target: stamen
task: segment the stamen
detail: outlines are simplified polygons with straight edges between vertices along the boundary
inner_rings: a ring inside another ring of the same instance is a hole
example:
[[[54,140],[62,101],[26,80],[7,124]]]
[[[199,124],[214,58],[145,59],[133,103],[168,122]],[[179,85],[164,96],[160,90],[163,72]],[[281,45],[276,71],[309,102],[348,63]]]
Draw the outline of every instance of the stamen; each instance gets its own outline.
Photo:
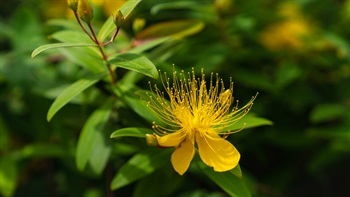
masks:
[[[206,85],[204,69],[201,69],[201,78],[196,78],[194,68],[188,73],[186,78],[184,69],[179,72],[179,77],[177,77],[177,71],[173,70],[173,79],[170,84],[170,79],[164,71],[164,79],[161,75],[161,81],[169,97],[169,102],[165,98],[165,92],[159,90],[155,84],[153,90],[150,82],[149,82],[151,94],[146,93],[149,98],[147,104],[163,123],[175,129],[165,128],[154,124],[153,128],[157,134],[162,135],[175,132],[181,128],[186,128],[197,129],[194,127],[209,128],[215,131],[221,135],[233,134],[242,130],[230,131],[223,132],[222,130],[238,121],[249,112],[257,95],[253,96],[251,100],[246,105],[241,108],[237,107],[240,101],[236,100],[236,104],[231,108],[231,106],[234,101],[232,94],[233,90],[233,83],[231,77],[229,81],[229,88],[225,89],[224,81],[219,77],[218,73],[215,73],[215,85],[213,79],[214,73],[210,72],[210,80],[208,89]]]

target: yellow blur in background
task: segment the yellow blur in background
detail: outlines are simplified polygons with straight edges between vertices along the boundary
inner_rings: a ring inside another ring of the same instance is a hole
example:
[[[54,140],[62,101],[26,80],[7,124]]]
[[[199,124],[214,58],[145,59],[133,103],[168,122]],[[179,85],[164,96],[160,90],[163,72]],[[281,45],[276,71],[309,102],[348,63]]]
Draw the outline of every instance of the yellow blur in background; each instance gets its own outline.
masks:
[[[262,31],[259,38],[262,45],[271,50],[288,49],[299,49],[304,48],[305,44],[304,40],[311,36],[312,32],[311,24],[307,20],[302,14],[298,5],[292,2],[287,2],[282,4],[281,5],[278,11],[279,15],[284,18],[282,21],[272,24]]]

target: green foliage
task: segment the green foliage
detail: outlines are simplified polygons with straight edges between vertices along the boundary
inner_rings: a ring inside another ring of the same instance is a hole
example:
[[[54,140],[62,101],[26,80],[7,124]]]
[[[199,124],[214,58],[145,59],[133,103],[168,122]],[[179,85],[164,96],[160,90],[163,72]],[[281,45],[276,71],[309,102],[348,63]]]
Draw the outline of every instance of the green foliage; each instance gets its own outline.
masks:
[[[48,13],[66,13],[69,9],[65,1],[38,1],[10,1],[1,7],[0,40],[0,196],[113,196],[242,196],[347,196],[349,152],[350,132],[350,48],[349,13],[350,1],[234,1],[230,0],[212,1],[184,1],[128,0],[112,13],[122,13],[124,18],[116,28],[112,16],[106,14],[111,1],[101,1],[92,7],[94,15],[85,16],[80,25],[74,17],[58,15],[53,19],[47,19]],[[238,107],[259,92],[251,111],[236,123],[223,130],[239,131],[227,138],[241,153],[240,165],[230,171],[220,173],[205,165],[197,154],[184,176],[179,176],[172,168],[170,160],[174,148],[148,147],[144,135],[153,133],[152,122],[165,126],[146,104],[152,94],[148,81],[163,89],[159,74],[172,73],[172,69],[190,71],[192,66],[197,70],[203,67],[208,80],[211,72],[218,73],[226,85],[232,76],[235,99],[239,100]],[[145,24],[134,31],[132,27],[137,20],[144,20]],[[61,4],[64,10],[58,10]]]
[[[175,173],[169,165],[168,168],[164,168],[160,170],[158,170],[144,178],[140,180],[136,187],[135,186],[135,190],[133,194],[134,197],[156,197],[167,196],[171,195],[176,192],[176,190],[180,187],[183,182],[183,178]],[[161,181],[153,181],[155,180],[163,180]]]
[[[90,163],[97,174],[101,173],[107,161],[110,152],[110,148],[104,141],[103,133],[102,132],[105,125],[110,115],[113,104],[113,100],[107,101],[89,117],[84,126],[79,137],[77,145],[76,156],[76,160],[77,168],[82,171],[85,167],[88,161],[92,161]]]
[[[104,41],[111,33],[115,28],[115,24],[113,22],[113,16],[110,16],[108,19],[101,28],[97,36],[98,39],[102,41]],[[127,19],[127,18],[135,7],[139,4],[141,0],[130,0],[126,2],[125,2],[121,8],[120,9],[125,19]]]
[[[253,114],[248,114],[242,118],[234,124],[230,126],[223,129],[223,131],[231,130],[232,131],[243,129],[250,128],[267,125],[271,125],[273,124],[270,120],[264,119],[266,118],[257,117]]]
[[[143,138],[147,135],[145,134],[149,134],[153,133],[153,130],[144,128],[140,128],[130,127],[131,128],[126,128],[120,129],[116,131],[113,132],[110,137],[112,138],[123,137],[139,137]]]
[[[213,181],[226,192],[231,196],[235,197],[239,197],[243,196],[248,197],[253,195],[251,193],[245,184],[243,179],[238,177],[234,174],[230,172],[216,172],[204,164],[200,163],[198,164],[203,172]]]
[[[125,53],[123,54],[118,55],[111,57],[108,61],[108,62],[119,67],[138,72],[147,76],[155,78],[158,78],[158,72],[157,70],[151,61],[149,61],[146,57],[136,54]]]
[[[111,189],[114,190],[118,189],[131,183],[155,171],[167,163],[168,163],[168,157],[171,149],[162,150],[158,150],[152,147],[151,147],[135,155],[125,164],[119,169],[117,173],[113,179],[111,183]]]
[[[335,120],[339,118],[346,118],[346,115],[347,111],[345,107],[339,104],[321,104],[323,105],[319,105],[311,112],[310,119],[313,123],[320,123]]]
[[[1,157],[3,158],[0,158],[0,187],[2,195],[7,196],[11,196],[14,192],[16,187],[17,179],[17,173],[18,175],[16,163],[12,158],[5,157]]]
[[[48,111],[47,118],[49,122],[53,116],[65,105],[71,100],[78,95],[83,91],[96,83],[108,74],[106,73],[99,73],[101,74],[94,75],[90,77],[84,78],[81,79],[71,85],[64,90],[62,92],[56,99],[53,103]]]
[[[87,44],[71,43],[54,43],[56,44],[51,44],[43,45],[34,50],[31,56],[33,59],[36,56],[40,53],[46,50],[58,48],[73,47],[79,47],[90,46],[94,46],[94,44]]]

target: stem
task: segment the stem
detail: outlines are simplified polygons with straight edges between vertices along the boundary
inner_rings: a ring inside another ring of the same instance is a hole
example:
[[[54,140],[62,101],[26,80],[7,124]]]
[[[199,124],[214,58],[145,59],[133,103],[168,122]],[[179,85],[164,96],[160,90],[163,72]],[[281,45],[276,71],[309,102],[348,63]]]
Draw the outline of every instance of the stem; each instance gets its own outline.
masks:
[[[99,49],[102,56],[102,58],[106,63],[106,65],[108,69],[109,73],[111,77],[112,84],[115,84],[116,82],[116,78],[111,68],[111,66],[107,61],[107,57],[103,50],[102,46],[98,40],[94,31],[92,27],[91,23],[88,23],[88,26],[93,36],[92,40],[94,41]]]
[[[97,44],[100,51],[102,55],[103,60],[106,61],[107,59],[107,57],[104,52],[101,46],[100,47],[100,43],[97,38],[92,27],[91,23],[88,23],[88,26],[93,36],[93,39],[96,44]]]
[[[75,17],[78,23],[84,32],[89,36],[92,41],[96,43],[96,42],[92,36],[90,35],[81,22],[80,18],[78,16],[77,12],[74,12]]]
[[[101,46],[105,46],[111,44],[115,39],[118,33],[120,28],[118,27],[117,26],[115,33],[111,39],[111,40],[103,44],[101,44]]]
[[[112,43],[115,39],[119,31],[120,27],[118,26],[117,25],[116,31],[111,40]]]

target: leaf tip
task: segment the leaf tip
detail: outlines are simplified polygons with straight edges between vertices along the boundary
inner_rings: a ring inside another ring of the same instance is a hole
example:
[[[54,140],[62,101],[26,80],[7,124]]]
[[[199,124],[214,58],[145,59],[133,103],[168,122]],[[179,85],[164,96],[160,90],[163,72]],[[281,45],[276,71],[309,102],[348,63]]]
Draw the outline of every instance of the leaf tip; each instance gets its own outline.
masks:
[[[50,122],[53,117],[54,113],[53,115],[52,111],[51,107],[50,107],[47,113],[46,119],[48,123],[49,122]]]
[[[159,77],[158,71],[157,71],[151,74],[153,75],[149,76],[157,80]]]
[[[36,54],[34,50],[31,55],[32,60],[34,58],[35,58],[37,54]]]
[[[50,122],[52,118],[51,115],[50,117],[48,114],[46,118],[47,122]]]

